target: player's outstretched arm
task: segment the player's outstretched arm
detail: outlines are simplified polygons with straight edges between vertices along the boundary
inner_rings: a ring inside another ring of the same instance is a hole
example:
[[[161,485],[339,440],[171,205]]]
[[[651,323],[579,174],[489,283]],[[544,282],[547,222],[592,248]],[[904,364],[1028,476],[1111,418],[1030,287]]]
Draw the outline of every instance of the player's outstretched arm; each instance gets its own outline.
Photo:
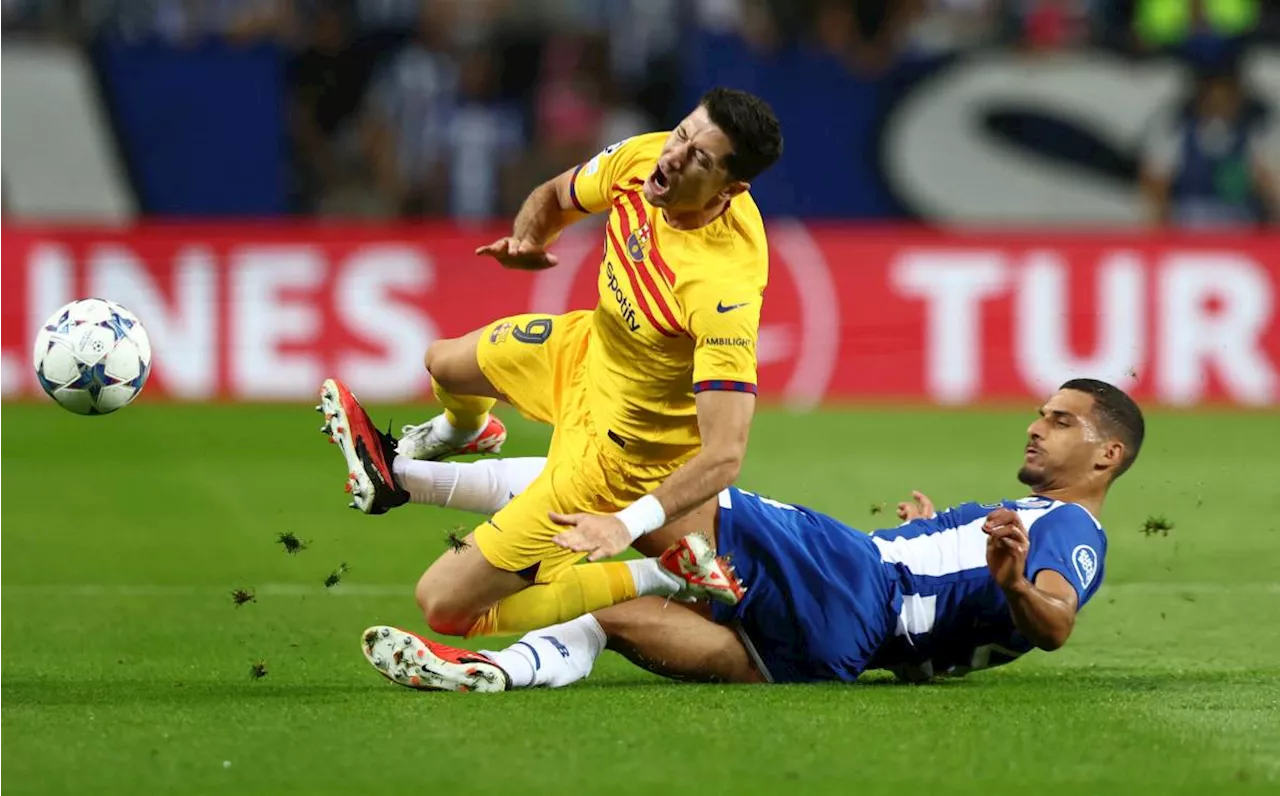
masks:
[[[1030,546],[1028,535],[1017,513],[1009,509],[998,509],[988,516],[983,530],[988,534],[987,551],[988,568],[1004,593],[1019,632],[1039,648],[1048,651],[1056,650],[1065,644],[1074,627],[1078,599],[1074,587],[1060,574],[1052,570],[1043,570],[1036,574],[1034,584],[1024,575]]]
[[[567,226],[587,216],[574,203],[571,191],[571,182],[574,171],[571,169],[535,188],[526,199],[516,217],[511,235],[476,249],[477,255],[494,257],[505,267],[527,270],[539,270],[552,267],[558,263],[558,258],[546,250]]]

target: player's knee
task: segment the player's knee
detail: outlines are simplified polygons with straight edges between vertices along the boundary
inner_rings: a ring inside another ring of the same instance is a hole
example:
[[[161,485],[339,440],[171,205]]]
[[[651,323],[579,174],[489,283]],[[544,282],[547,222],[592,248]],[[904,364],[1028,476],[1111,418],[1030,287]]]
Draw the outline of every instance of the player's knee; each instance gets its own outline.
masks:
[[[447,387],[446,381],[449,375],[449,366],[454,340],[450,339],[439,339],[430,343],[424,357],[424,365],[434,378],[443,385]]]
[[[474,339],[470,336],[459,338],[438,340],[430,344],[424,357],[424,365],[436,383],[454,395],[489,395],[492,390],[479,367]]]
[[[632,646],[659,622],[654,613],[644,610],[660,598],[641,597],[635,600],[622,603],[594,612],[594,616],[606,636],[609,649],[618,649]]]
[[[460,604],[456,599],[433,588],[429,580],[425,576],[420,580],[415,592],[416,601],[427,625],[432,631],[443,635],[464,636],[475,623],[476,618],[471,607]]]
[[[464,636],[475,622],[473,618],[453,607],[419,596],[418,603],[427,626],[435,633],[451,636]]]
[[[434,633],[447,636],[465,637],[470,629],[475,625],[475,620],[470,618],[463,618],[455,614],[435,612],[426,612],[425,616],[427,625]]]

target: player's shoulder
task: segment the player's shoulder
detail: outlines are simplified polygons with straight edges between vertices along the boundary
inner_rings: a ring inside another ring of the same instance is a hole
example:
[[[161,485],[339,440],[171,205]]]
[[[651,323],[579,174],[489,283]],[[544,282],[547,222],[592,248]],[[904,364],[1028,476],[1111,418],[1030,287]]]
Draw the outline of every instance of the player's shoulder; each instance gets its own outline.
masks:
[[[763,236],[765,232],[762,215],[751,193],[748,189],[734,197],[731,201],[726,216],[749,228],[751,232]]]
[[[769,267],[767,238],[759,212],[749,195],[745,193],[734,197],[728,210],[697,233],[684,235],[685,245],[679,249],[677,271],[680,278],[675,290],[683,297],[704,294],[714,300],[726,292],[731,296],[761,294],[768,283]]]
[[[669,135],[669,131],[655,131],[635,135],[615,143],[605,148],[601,154],[607,157],[613,155],[638,163],[653,161],[657,160]]]
[[[1029,507],[1018,508],[1032,544],[1037,546],[1047,544],[1053,547],[1068,545],[1073,547],[1072,557],[1079,566],[1091,569],[1106,555],[1107,539],[1104,529],[1096,517],[1081,504],[1032,497],[1021,499]]]
[[[752,262],[760,269],[766,269],[768,248],[766,229],[759,209],[749,191],[734,197],[720,220],[725,233],[719,237],[726,243],[725,249],[744,261]]]
[[[1010,509],[1018,513],[1025,527],[1029,530],[1038,523],[1047,528],[1053,526],[1075,526],[1092,528],[1101,531],[1101,525],[1086,509],[1077,504],[1034,495],[1015,499],[1005,499],[994,502],[969,501],[949,507],[938,513],[943,524],[950,526],[964,525],[983,519],[993,511],[1002,508]]]
[[[670,135],[670,131],[654,131],[646,133],[638,134],[612,145],[621,148],[626,148],[637,153],[652,153],[656,157]]]
[[[1024,523],[1029,529],[1034,525],[1045,527],[1070,527],[1102,531],[1101,523],[1082,505],[1038,496],[1032,496],[1008,502],[1007,504],[1022,516]]]
[[[1055,569],[1074,582],[1080,597],[1081,608],[1101,583],[1107,552],[1107,539],[1100,522],[1081,504],[1038,498],[1049,503],[1048,507],[1032,510],[1044,512],[1026,521],[1031,547],[1029,565],[1035,569],[1047,567]]]
[[[657,131],[633,136],[608,145],[583,165],[582,172],[585,176],[593,176],[606,164],[616,170],[620,170],[619,178],[626,176],[626,172],[640,169],[642,165],[656,160],[669,133]]]

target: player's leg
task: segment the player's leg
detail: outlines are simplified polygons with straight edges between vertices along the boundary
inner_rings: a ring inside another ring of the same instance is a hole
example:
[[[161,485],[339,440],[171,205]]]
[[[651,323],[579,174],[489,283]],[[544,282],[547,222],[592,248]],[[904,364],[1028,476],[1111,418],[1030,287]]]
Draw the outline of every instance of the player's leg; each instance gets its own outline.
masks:
[[[594,435],[577,424],[561,424],[552,440],[552,453],[542,474],[521,494],[474,533],[474,543],[485,559],[500,570],[528,575],[533,585],[476,615],[465,635],[507,635],[544,627],[639,596],[707,595],[731,605],[742,597],[742,588],[727,561],[717,558],[709,542],[699,536],[682,539],[659,558],[578,565],[584,555],[558,546],[553,539],[564,530],[549,515],[616,509],[610,487],[611,476],[604,468]],[[466,584],[451,576],[447,586],[431,582],[444,573],[428,571],[420,595],[425,598],[423,611],[456,630],[457,622],[473,617],[457,612],[459,596],[466,593]],[[440,599],[450,605],[450,610],[441,609]]]
[[[562,621],[642,596],[658,596],[683,600],[708,599],[733,606],[744,597],[745,588],[726,559],[718,557],[706,536],[693,534],[677,542],[659,557],[577,565],[554,570],[549,578],[504,599],[484,613],[466,633],[467,637],[521,633]]]
[[[429,690],[490,691],[537,687],[563,687],[587,678],[604,648],[614,649],[641,667],[673,679],[698,682],[766,683],[736,631],[711,621],[702,609],[648,596],[529,633],[504,650],[474,652],[446,646],[399,629],[382,626],[367,629],[361,639],[366,659],[388,679],[406,686]]]
[[[400,454],[419,459],[436,459],[463,453],[497,452],[505,440],[505,427],[489,414],[497,400],[505,397],[484,373],[479,364],[479,346],[490,327],[484,327],[457,338],[437,340],[430,345],[424,359],[424,364],[431,375],[433,393],[444,411],[422,424],[405,426],[397,449]]]
[[[546,461],[544,457],[499,458],[464,462],[420,461],[396,455],[392,468],[397,481],[409,494],[410,502],[443,507],[492,516],[530,485],[543,470]]]
[[[458,484],[448,477],[456,472],[447,467],[410,469],[406,465],[437,464],[412,461],[398,452],[398,442],[390,433],[379,430],[354,395],[346,386],[334,379],[327,379],[322,386],[317,410],[324,414],[325,421],[321,429],[343,454],[348,475],[346,489],[354,497],[351,506],[369,514],[380,514],[411,501],[417,493],[417,502],[450,502]],[[463,445],[446,450],[446,455],[481,452],[481,448],[498,446],[505,438],[505,427],[493,417],[481,437]],[[485,487],[494,485],[494,478],[484,479],[482,467],[470,490],[464,489],[460,501],[479,506],[484,506]],[[520,469],[523,465],[517,464],[503,469]],[[523,470],[533,469],[525,463]]]
[[[657,597],[644,597],[595,612],[561,624],[533,631],[503,650],[480,653],[504,670],[511,687],[561,687],[588,677],[598,656],[606,648],[619,652],[635,664],[657,674],[674,679],[699,682],[756,683],[765,682],[736,631],[711,621],[706,606],[681,604]]]
[[[557,422],[546,464],[536,480],[471,535],[464,550],[443,555],[422,575],[415,595],[428,623],[436,632],[468,636],[519,633],[555,624],[639,595],[637,582],[626,563],[612,562],[574,566],[584,555],[557,546],[552,539],[563,529],[551,520],[550,513],[568,514],[602,509],[589,431],[575,423]],[[568,382],[563,377],[544,390],[554,421],[565,420],[558,408],[566,399]],[[675,593],[680,584],[659,579],[646,585],[657,593]],[[497,594],[490,584],[521,582],[528,588]],[[547,360],[554,364],[567,364],[564,357],[551,353]],[[555,348],[516,340],[516,347]],[[483,577],[489,571],[502,574],[496,578]],[[566,335],[554,345],[564,345],[570,336]]]
[[[555,423],[553,396],[557,380],[562,380],[583,348],[590,325],[590,312],[578,312],[557,316],[527,314],[503,318],[461,337],[433,342],[424,360],[432,379],[433,391],[444,411],[423,424],[404,426],[397,452],[414,459],[431,460],[464,453],[497,453],[506,437],[505,427],[489,413],[498,398],[511,404],[524,416],[547,423]]]
[[[468,636],[520,632],[548,626],[638,595],[636,584],[626,564],[614,562],[573,566],[583,555],[559,547],[551,541],[559,528],[550,520],[549,511],[566,513],[583,509],[575,497],[580,494],[579,456],[550,457],[538,477],[520,494],[468,536],[462,549],[441,555],[421,577],[415,593],[428,625],[438,633]],[[574,431],[557,428],[556,437],[576,436]]]
[[[444,381],[436,381],[446,411],[417,426],[406,426],[398,442],[376,428],[350,390],[335,380],[327,380],[322,388],[319,409],[327,418],[323,429],[340,447],[346,459],[349,491],[353,493],[353,506],[367,513],[379,514],[409,501],[409,493],[397,480],[392,463],[397,454],[412,459],[432,460],[460,454],[497,453],[507,434],[502,422],[488,413],[495,396],[503,396],[525,416],[551,424],[555,419],[555,396],[586,344],[591,313],[581,312],[560,316],[524,315],[503,319],[462,337],[434,344],[428,358]],[[483,416],[488,418],[478,431],[458,431],[479,424]],[[390,440],[391,451],[383,451]]]
[[[435,340],[429,346],[424,358],[424,365],[432,377],[433,385],[446,395],[459,399],[471,397],[485,400],[490,408],[497,399],[505,399],[504,395],[493,385],[480,367],[478,350],[481,340],[494,324],[489,324],[459,337]]]
[[[687,586],[652,559],[584,564],[566,568],[546,583],[532,583],[517,573],[499,569],[490,564],[475,546],[473,534],[465,540],[462,549],[442,555],[420,578],[415,594],[428,626],[437,634],[469,637],[514,634],[553,624],[645,595],[676,596]]]
[[[494,515],[515,497],[525,491],[545,467],[546,457],[523,457],[484,459],[471,462],[443,462],[414,460],[403,456],[396,456],[393,462],[393,471],[399,484],[409,493],[411,503],[432,505],[487,515]],[[717,503],[713,500],[659,529],[638,539],[632,547],[646,557],[657,557],[664,550],[691,533],[704,532],[713,527]]]
[[[437,340],[430,345],[423,362],[431,375],[433,393],[443,408],[445,434],[451,434],[455,444],[469,441],[481,433],[488,421],[489,413],[499,398],[506,398],[489,380],[480,367],[478,350],[481,339],[489,331],[487,327],[470,332],[459,338]]]
[[[427,624],[434,632],[444,635],[465,636],[490,607],[528,587],[529,580],[517,572],[500,569],[489,562],[476,546],[473,533],[467,536],[458,547],[439,556],[420,578],[415,589],[415,597]]]
[[[767,680],[757,668],[737,632],[710,619],[704,605],[690,606],[647,597],[597,612],[595,616],[608,640],[607,647],[622,654],[637,665],[657,674],[674,679],[702,682],[761,683]]]
[[[521,633],[574,618],[639,596],[707,596],[732,604],[744,593],[728,562],[716,556],[709,542],[697,535],[681,540],[658,558],[576,565],[583,555],[555,545],[552,539],[562,529],[549,519],[548,512],[571,513],[585,508],[572,501],[582,492],[580,459],[575,456],[558,465],[553,459],[526,490],[468,537],[460,550],[445,553],[423,574],[414,593],[428,625],[439,634],[473,636]]]

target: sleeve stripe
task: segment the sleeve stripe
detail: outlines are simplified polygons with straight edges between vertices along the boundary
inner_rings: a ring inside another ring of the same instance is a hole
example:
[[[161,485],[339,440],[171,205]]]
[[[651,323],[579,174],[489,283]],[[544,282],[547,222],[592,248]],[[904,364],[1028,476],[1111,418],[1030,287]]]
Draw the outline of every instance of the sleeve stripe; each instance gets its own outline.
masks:
[[[696,394],[705,391],[733,391],[750,393],[754,395],[757,394],[757,385],[753,383],[740,381],[726,380],[707,380],[699,382],[695,382],[693,386],[693,392]]]
[[[583,167],[583,164],[579,164],[575,169],[569,181],[569,192],[570,198],[576,208],[582,213],[590,215],[590,211],[583,206],[577,195],[575,185],[577,176]]]

